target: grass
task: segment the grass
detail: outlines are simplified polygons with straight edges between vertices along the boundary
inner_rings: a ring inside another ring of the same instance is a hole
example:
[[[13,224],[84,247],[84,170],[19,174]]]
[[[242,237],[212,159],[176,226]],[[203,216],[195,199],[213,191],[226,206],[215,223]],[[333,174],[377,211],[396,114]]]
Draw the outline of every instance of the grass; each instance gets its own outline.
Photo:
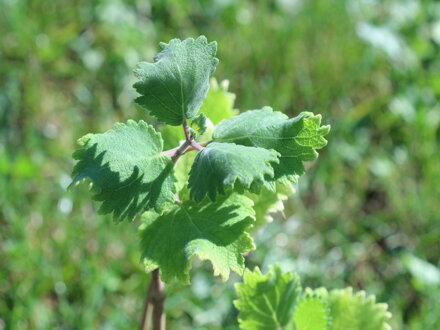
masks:
[[[96,214],[96,207],[84,188],[71,192],[65,192],[73,162],[70,156],[77,138],[89,132],[106,130],[115,122],[130,118],[151,120],[146,112],[135,108],[132,69],[139,60],[151,60],[159,41],[203,34],[218,42],[220,63],[215,75],[219,80],[230,79],[230,91],[236,93],[236,107],[245,110],[270,105],[291,115],[307,110],[323,114],[324,122],[333,125],[328,146],[300,183],[297,194],[286,203],[286,221],[281,216],[256,236],[260,248],[248,257],[249,264],[266,265],[276,260],[299,272],[307,285],[335,288],[349,285],[376,294],[379,300],[390,304],[395,328],[420,329],[435,328],[440,325],[439,299],[438,280],[430,281],[415,271],[421,267],[438,270],[440,197],[439,112],[440,81],[436,72],[439,64],[438,45],[433,24],[437,20],[434,1],[418,1],[419,5],[409,16],[395,14],[400,1],[386,1],[359,9],[359,1],[177,1],[106,1],[2,1],[0,24],[0,67],[0,327],[13,328],[132,328],[138,325],[148,276],[143,273],[135,240],[136,224],[112,225],[110,219]],[[167,311],[173,328],[234,328],[236,312],[231,305],[233,279],[224,285],[204,271],[195,273],[192,289],[170,284]],[[363,21],[392,32],[403,45],[395,58],[360,37],[359,30]],[[434,266],[410,263],[406,260],[422,260]],[[280,229],[288,238],[279,236]]]

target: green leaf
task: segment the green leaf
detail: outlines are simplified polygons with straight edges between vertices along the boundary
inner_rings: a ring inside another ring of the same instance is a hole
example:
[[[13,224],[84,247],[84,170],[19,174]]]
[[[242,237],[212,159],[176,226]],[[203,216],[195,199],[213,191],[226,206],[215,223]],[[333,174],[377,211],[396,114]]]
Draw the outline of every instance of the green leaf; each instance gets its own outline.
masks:
[[[332,325],[330,329],[338,330],[342,329],[353,330],[387,330],[391,329],[390,325],[386,322],[391,318],[391,313],[387,312],[388,304],[376,303],[374,295],[367,297],[365,292],[363,291],[354,294],[352,288],[345,288],[347,289],[336,290],[332,290],[329,295],[329,303],[332,319]]]
[[[177,191],[181,200],[189,199],[189,191],[187,187],[188,185],[189,174],[192,166],[197,155],[193,150],[192,152],[188,152],[184,154],[184,155],[180,157],[175,165],[175,175],[177,179],[176,188],[177,186]]]
[[[233,109],[235,94],[227,92],[229,82],[225,80],[218,84],[215,78],[211,78],[210,83],[210,88],[200,110],[202,112],[207,116],[206,127],[207,125],[207,131],[201,136],[196,137],[196,140],[204,141],[208,141],[212,139],[213,124],[216,124],[222,120],[226,119],[238,114],[238,110]],[[176,126],[163,125],[159,128],[164,140],[164,150],[171,149],[179,145],[179,142],[185,139],[182,127]]]
[[[235,94],[228,92],[229,82],[230,81],[224,80],[219,84],[215,78],[211,78],[210,84],[210,88],[201,108],[200,111],[206,114],[206,115],[214,124],[218,124],[221,120],[230,118],[238,114],[238,110],[233,108],[235,99]]]
[[[76,184],[85,179],[89,179],[92,184],[93,199],[102,202],[99,212],[103,214],[112,213],[115,220],[119,222],[125,219],[131,220],[151,208],[158,212],[162,211],[166,204],[173,201],[173,195],[175,191],[175,178],[173,172],[173,164],[168,156],[161,155],[163,142],[160,134],[155,131],[153,127],[143,121],[137,122],[130,120],[126,124],[120,123],[115,124],[113,129],[101,134],[89,134],[83,137],[79,141],[81,148],[74,153],[73,157],[78,161],[73,170],[73,180],[71,186]]]
[[[271,267],[268,273],[264,276],[257,267],[253,272],[246,270],[241,284],[236,284],[236,291],[239,299],[234,301],[234,304],[239,311],[238,319],[241,329],[258,330],[264,330],[279,329],[285,327],[290,321],[295,303],[301,291],[300,281],[298,275],[291,273],[282,274],[281,266],[277,265],[275,267]]]
[[[232,142],[240,145],[257,147],[276,150],[281,155],[279,163],[274,166],[274,180],[291,181],[296,183],[299,176],[305,172],[303,162],[307,161],[311,161],[317,158],[318,154],[316,150],[324,147],[327,143],[324,137],[330,130],[330,126],[320,126],[322,117],[305,111],[298,116],[290,119],[281,112],[274,111],[269,107],[264,107],[263,109],[247,111],[237,116],[222,122],[217,126],[213,134],[213,140],[220,142]]]
[[[207,129],[207,121],[208,119],[204,113],[200,113],[199,115],[192,119],[191,123],[191,127],[197,132],[197,135],[203,135]]]
[[[256,222],[254,228],[264,224],[264,223],[273,221],[271,213],[279,212],[284,210],[284,205],[283,201],[287,200],[288,196],[292,195],[295,191],[291,183],[289,182],[285,183],[281,183],[277,182],[274,191],[270,190],[265,187],[262,188],[259,194],[248,193],[245,195],[253,200],[254,204],[254,209],[256,213]]]
[[[322,296],[307,288],[305,293],[300,299],[296,305],[293,318],[296,330],[327,330],[329,326],[331,318],[330,317],[330,311],[328,305],[327,296]]]
[[[189,283],[190,279],[189,273],[192,261],[195,256],[202,260],[208,260],[212,263],[215,275],[220,275],[224,281],[228,279],[231,270],[239,274],[244,271],[244,259],[241,254],[249,251],[255,248],[252,239],[246,231],[254,221],[254,213],[252,209],[252,202],[244,196],[234,195],[225,200],[220,200],[215,203],[206,202],[199,204],[189,201],[178,204],[161,215],[148,211],[143,218],[145,222],[141,228],[141,248],[142,256],[147,271],[151,271],[159,267],[162,279],[167,282],[175,278],[185,283]]]
[[[162,50],[155,58],[155,63],[140,62],[134,72],[139,81],[133,86],[141,96],[137,98],[136,102],[150,111],[158,120],[174,126],[181,125],[184,120],[194,117],[202,105],[209,88],[209,77],[215,70],[218,60],[215,56],[217,48],[216,42],[208,43],[204,35],[195,39],[189,38],[182,41],[178,39],[172,39],[168,44],[160,43]]]
[[[242,146],[231,143],[221,143],[213,142],[201,151],[197,156],[191,170],[189,180],[189,187],[191,191],[191,198],[200,202],[207,194],[211,200],[215,201],[217,194],[225,194],[226,190],[230,188],[243,193],[245,188],[254,191],[258,191],[264,184],[269,179],[273,177],[273,171],[271,163],[278,163],[278,153],[272,150],[268,150],[260,148]]]
[[[180,145],[185,139],[185,138],[182,126],[177,126],[163,125],[159,127],[159,131],[161,134],[164,141],[164,150],[167,150],[172,149]]]

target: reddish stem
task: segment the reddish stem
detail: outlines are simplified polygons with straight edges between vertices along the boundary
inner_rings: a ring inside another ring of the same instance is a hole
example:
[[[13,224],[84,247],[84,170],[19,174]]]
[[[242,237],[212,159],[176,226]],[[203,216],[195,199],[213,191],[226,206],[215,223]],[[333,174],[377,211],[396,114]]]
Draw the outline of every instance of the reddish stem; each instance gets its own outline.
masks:
[[[199,144],[194,140],[194,136],[190,135],[188,127],[186,120],[185,120],[182,125],[183,127],[185,138],[189,145],[196,150],[200,151],[203,150],[204,147],[200,144]]]
[[[153,330],[165,330],[165,322],[166,322],[164,310],[164,302],[165,298],[164,289],[164,283],[160,280],[159,269],[155,269],[152,273],[152,277],[150,283],[147,293],[142,322],[140,330],[145,330],[149,329],[149,320],[152,313],[152,320]]]
[[[190,142],[192,138],[189,133],[188,126],[186,120],[185,120],[182,125],[183,127],[185,137],[186,141]]]
[[[190,146],[199,151],[203,150],[205,148],[203,147],[199,144],[193,140],[192,139]]]

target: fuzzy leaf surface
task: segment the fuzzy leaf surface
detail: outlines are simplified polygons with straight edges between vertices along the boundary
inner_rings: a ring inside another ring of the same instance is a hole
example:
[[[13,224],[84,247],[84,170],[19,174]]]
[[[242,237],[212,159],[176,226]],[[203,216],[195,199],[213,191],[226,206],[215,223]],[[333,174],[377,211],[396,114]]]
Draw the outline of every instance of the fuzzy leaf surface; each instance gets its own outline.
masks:
[[[215,70],[218,60],[215,56],[217,48],[216,42],[208,43],[204,35],[195,39],[189,38],[184,40],[172,39],[168,44],[160,43],[162,49],[160,53],[156,55],[154,63],[143,62],[139,63],[137,68],[134,72],[139,81],[135,83],[134,87],[141,96],[136,99],[137,103],[150,111],[158,120],[174,126],[181,125],[185,119],[194,117],[202,105],[209,88],[209,77]]]
[[[102,202],[99,211],[103,214],[113,214],[115,221],[119,222],[125,219],[132,220],[150,208],[160,212],[166,204],[173,201],[173,195],[175,191],[175,178],[173,172],[173,164],[170,158],[161,154],[163,142],[160,134],[155,131],[153,127],[142,121],[137,122],[130,120],[127,124],[119,123],[115,124],[113,129],[101,134],[89,134],[78,140],[81,147],[72,156],[78,161],[73,170],[73,180],[71,186],[85,179],[91,180],[93,199]]]
[[[210,87],[206,97],[200,110],[202,112],[206,115],[207,119],[206,123],[207,131],[201,136],[196,137],[196,141],[208,141],[212,139],[212,133],[214,129],[214,124],[218,124],[221,120],[226,119],[238,114],[238,110],[234,110],[233,106],[235,98],[235,94],[228,92],[228,81],[224,80],[219,84],[214,77],[210,79]],[[160,131],[164,140],[164,149],[170,149],[179,145],[179,142],[185,139],[182,127],[175,126],[163,125],[160,129]]]
[[[263,186],[265,182],[273,177],[274,173],[272,167],[272,163],[278,163],[278,153],[272,150],[268,150],[261,148],[243,146],[232,143],[223,143],[213,142],[201,151],[197,156],[190,172],[189,183],[190,193],[191,198],[201,202],[207,194],[211,200],[215,201],[217,194],[225,194],[225,191],[229,188],[242,192],[246,189],[257,191]]]
[[[280,329],[286,326],[292,318],[293,309],[296,301],[301,291],[300,281],[298,275],[291,273],[283,274],[281,269],[277,264],[264,276],[257,267],[253,272],[246,270],[243,279],[243,283],[236,284],[236,291],[239,298],[233,302],[239,311],[238,321],[241,329],[258,330],[263,330]]]
[[[312,114],[308,112],[304,112],[294,118],[289,119],[286,115],[278,111],[274,111],[269,107],[265,107],[259,110],[253,110],[245,112],[237,116],[221,122],[216,128],[213,134],[213,140],[220,142],[231,142],[246,146],[251,146],[275,150],[281,154],[279,164],[274,165],[274,180],[288,180],[296,183],[298,177],[306,171],[302,162],[311,161],[318,157],[317,149],[323,148],[327,143],[324,137],[330,130],[330,126],[321,126],[321,116]]]
[[[231,270],[242,275],[244,268],[244,259],[242,254],[255,248],[252,240],[247,231],[254,221],[254,214],[251,201],[245,197],[236,195],[213,203],[206,201],[198,204],[190,200],[165,211],[162,215],[151,212],[147,212],[144,216],[144,223],[141,228],[141,252],[147,272],[160,267],[162,279],[167,282],[175,278],[187,284],[190,282],[190,270],[193,258],[197,257],[202,260],[208,260],[213,264],[214,275],[220,275],[224,281],[228,279]]]

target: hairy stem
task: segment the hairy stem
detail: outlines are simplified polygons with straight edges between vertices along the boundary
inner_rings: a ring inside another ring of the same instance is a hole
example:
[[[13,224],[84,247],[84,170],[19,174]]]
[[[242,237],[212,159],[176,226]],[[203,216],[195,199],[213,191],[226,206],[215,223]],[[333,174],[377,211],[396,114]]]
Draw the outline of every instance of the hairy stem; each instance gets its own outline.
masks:
[[[176,162],[178,158],[184,154],[189,151],[197,150],[201,150],[208,145],[212,141],[205,141],[198,143],[194,141],[189,142],[185,141],[181,146],[161,152],[163,153],[160,154],[168,156],[172,158],[174,163]]]
[[[204,147],[196,142],[194,139],[194,136],[190,135],[188,128],[188,126],[186,120],[182,124],[186,141],[190,143],[190,147],[191,146],[196,150],[200,151],[203,150]]]
[[[182,123],[183,129],[186,141],[190,142],[192,139],[192,138],[189,133],[188,126],[186,120]]]
[[[149,322],[152,315],[153,330],[165,330],[166,318],[165,319],[164,306],[165,295],[164,292],[164,285],[160,278],[159,269],[157,268],[152,272],[152,276],[147,293],[146,298],[140,330],[146,330],[150,329]]]
[[[193,140],[192,139],[190,146],[199,151],[203,150],[205,148],[199,144]]]
[[[168,156],[172,158],[173,163],[176,163],[180,156],[182,156],[191,144],[191,142],[189,141],[185,141],[183,144],[178,147],[168,150],[162,152],[161,154],[164,155]]]
[[[188,126],[186,121],[185,120],[182,124],[185,136],[185,141],[178,147],[164,151],[160,154],[168,156],[172,158],[173,163],[176,163],[179,158],[188,151],[196,150],[199,151],[203,150],[211,141],[207,141],[201,142],[199,143],[194,140],[194,137],[189,134]]]

